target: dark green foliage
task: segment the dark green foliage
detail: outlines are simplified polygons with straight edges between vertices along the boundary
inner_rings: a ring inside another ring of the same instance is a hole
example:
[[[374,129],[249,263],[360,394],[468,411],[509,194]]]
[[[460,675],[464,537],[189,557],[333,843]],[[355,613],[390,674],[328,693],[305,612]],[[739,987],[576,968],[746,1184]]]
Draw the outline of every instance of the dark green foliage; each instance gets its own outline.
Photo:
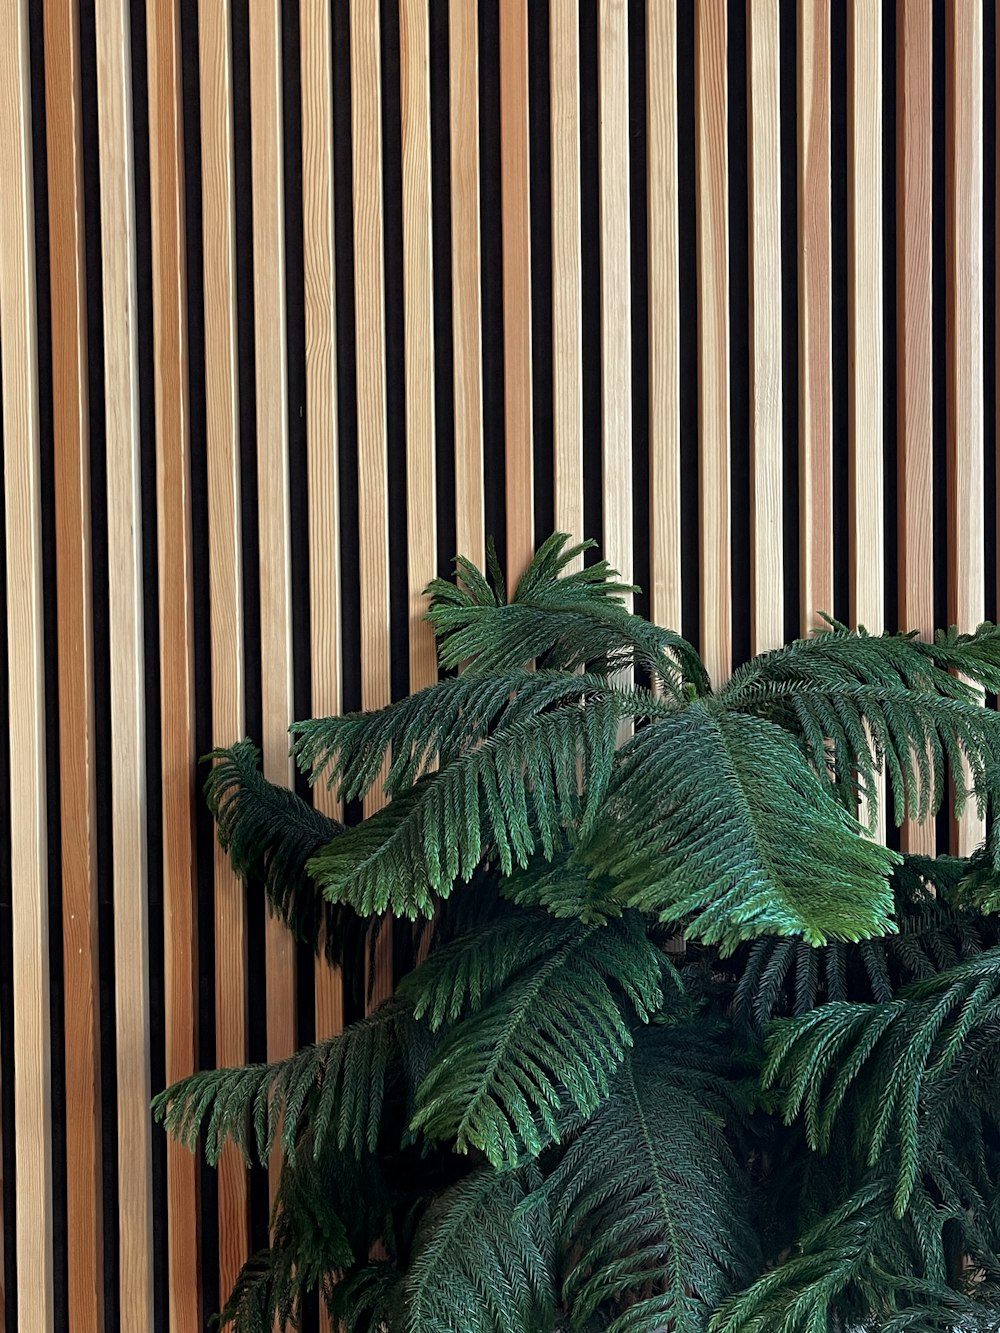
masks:
[[[1000,720],[980,699],[1000,689],[1000,632],[992,624],[922,643],[913,635],[870,635],[838,625],[750,661],[714,689],[689,643],[628,613],[625,586],[603,562],[574,570],[585,549],[558,535],[545,542],[508,601],[493,553],[486,574],[459,559],[456,580],[429,588],[443,679],[379,711],[298,723],[292,730],[299,768],[349,803],[379,793],[389,805],[346,830],[262,776],[250,741],[215,753],[206,791],[223,846],[298,938],[343,968],[359,1002],[379,931],[392,930],[397,994],[341,1034],[272,1064],[198,1073],[157,1097],[155,1112],[177,1138],[215,1162],[228,1139],[251,1161],[282,1156],[269,1248],[248,1262],[221,1318],[241,1333],[295,1325],[303,1295],[315,1291],[346,1333],[1000,1333],[1000,915],[1000,835],[996,822],[974,858],[901,856],[868,838],[857,819],[863,795],[871,814],[884,776],[894,818],[934,813],[957,775],[955,802],[991,812],[1000,783]]]

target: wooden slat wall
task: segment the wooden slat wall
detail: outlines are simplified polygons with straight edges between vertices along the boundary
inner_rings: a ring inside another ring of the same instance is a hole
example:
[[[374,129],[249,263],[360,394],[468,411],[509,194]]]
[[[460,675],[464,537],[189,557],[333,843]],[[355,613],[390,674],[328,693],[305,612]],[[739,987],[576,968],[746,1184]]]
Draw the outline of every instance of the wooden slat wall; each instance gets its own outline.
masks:
[[[695,636],[717,680],[746,648],[780,643],[794,605],[804,632],[824,613],[929,634],[943,609],[967,629],[992,608],[998,502],[982,348],[992,338],[996,233],[983,227],[987,111],[997,100],[997,50],[986,49],[980,0],[948,0],[940,27],[929,4],[853,0],[832,15],[826,0],[548,1],[544,51],[528,0],[305,0],[288,10],[276,0],[43,1],[0,8],[0,345],[5,456],[6,657],[10,691],[14,1041],[2,1073],[16,1082],[11,1135],[18,1177],[2,1183],[18,1236],[4,1268],[22,1329],[63,1327],[200,1329],[267,1224],[266,1196],[232,1151],[220,1161],[210,1209],[195,1160],[169,1147],[163,1184],[154,1169],[150,1068],[173,1080],[202,1062],[241,1063],[255,1047],[285,1054],[303,1031],[330,1035],[358,1008],[358,989],[320,963],[303,979],[283,929],[260,919],[198,818],[197,750],[242,737],[259,704],[266,774],[289,782],[287,727],[296,697],[321,716],[356,698],[367,708],[435,678],[434,650],[419,591],[459,551],[482,564],[489,525],[506,516],[507,575],[515,579],[549,526],[595,538],[625,576],[643,570],[653,617]],[[391,933],[381,932],[372,982],[375,1000],[393,987]],[[53,1226],[52,1157],[64,1151],[67,1218]],[[483,418],[501,365],[505,440]],[[147,938],[151,899],[163,885],[163,937]],[[972,814],[953,831],[953,847],[969,848],[982,830]],[[61,913],[63,950],[49,957],[49,902]],[[932,850],[935,831],[904,827],[903,846]],[[59,800],[47,793],[46,749],[59,756]],[[146,836],[146,775],[154,759],[157,801]],[[66,1118],[50,1088],[50,1065],[64,1071]],[[63,1014],[48,1013],[49,972],[59,980]],[[62,885],[49,886],[51,846],[60,850]],[[500,208],[482,209],[498,169]],[[315,791],[316,806],[341,817],[328,792]],[[63,1059],[52,1063],[52,1032],[64,1032]],[[109,746],[98,728],[110,698]]]

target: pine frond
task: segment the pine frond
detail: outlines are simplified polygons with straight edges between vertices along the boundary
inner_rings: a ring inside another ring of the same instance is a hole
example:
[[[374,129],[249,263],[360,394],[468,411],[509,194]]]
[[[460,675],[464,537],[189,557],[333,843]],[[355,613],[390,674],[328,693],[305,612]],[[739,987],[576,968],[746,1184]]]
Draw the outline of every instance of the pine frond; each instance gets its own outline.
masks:
[[[408,1333],[528,1333],[549,1333],[554,1323],[549,1224],[545,1200],[533,1171],[497,1172],[484,1167],[453,1186],[430,1205],[419,1227],[404,1285]]]
[[[810,769],[793,737],[772,723],[752,715],[729,711],[710,700],[697,700],[643,728],[623,747],[596,834],[579,852],[597,873],[616,879],[622,900],[667,922],[682,922],[688,937],[719,945],[724,954],[760,934],[797,935],[814,945],[833,939],[855,940],[892,931],[893,900],[888,877],[899,856],[859,835],[860,827]]]
[[[742,1117],[730,1071],[731,1057],[710,1030],[654,1025],[640,1033],[616,1078],[609,1098],[562,1159],[547,1184],[563,1265],[562,1299],[575,1328],[598,1314],[607,1333],[703,1333],[709,1313],[736,1287],[759,1268],[760,1253],[752,1222],[750,1183],[727,1137],[726,1127]]]
[[[924,819],[940,808],[948,769],[961,778],[961,758],[967,758],[981,805],[985,778],[1000,757],[1000,716],[982,707],[977,687],[995,688],[1000,676],[1000,630],[988,624],[970,636],[953,630],[928,645],[911,634],[871,635],[833,623],[831,629],[759,656],[738,669],[718,697],[729,707],[769,718],[799,736],[816,770],[842,791],[853,788],[856,776],[875,819],[878,795],[875,777],[884,769],[889,779],[895,820]],[[967,795],[963,780],[956,783],[956,811],[963,810]]]
[[[501,590],[466,561],[456,561],[459,581],[434,580],[427,589],[432,598],[429,616],[437,636],[441,665],[445,670],[465,663],[465,670],[478,675],[505,671],[537,660],[541,667],[572,671],[583,666],[593,673],[612,674],[632,664],[644,667],[670,697],[684,699],[687,684],[700,694],[711,689],[705,669],[695,650],[682,637],[630,613],[622,597],[636,589],[618,581],[618,574],[604,561],[567,573],[567,567],[594,542],[567,547],[568,536],[556,533],[545,542],[523,574],[508,605]]]
[[[433,1139],[451,1141],[458,1152],[480,1149],[494,1166],[513,1166],[560,1140],[567,1128],[594,1113],[608,1094],[612,1077],[632,1043],[630,1024],[633,1012],[643,1023],[662,1006],[663,956],[650,944],[636,919],[630,918],[603,928],[551,920],[544,926],[552,947],[514,974],[504,988],[476,1012],[455,1024],[433,1057],[430,1070],[418,1092],[414,1126]],[[471,983],[468,960],[456,960],[427,995],[435,1011],[448,1012],[457,988],[464,1001]],[[507,966],[499,961],[497,975]]]

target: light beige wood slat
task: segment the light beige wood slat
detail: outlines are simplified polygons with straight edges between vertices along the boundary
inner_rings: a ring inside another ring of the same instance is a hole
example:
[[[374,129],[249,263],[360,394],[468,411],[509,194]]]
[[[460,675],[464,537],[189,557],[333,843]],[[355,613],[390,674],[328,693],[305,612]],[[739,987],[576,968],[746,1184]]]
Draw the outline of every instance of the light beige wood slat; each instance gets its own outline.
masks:
[[[601,298],[603,522],[603,556],[631,583],[634,565],[632,495],[631,249],[629,181],[630,147],[628,104],[628,8],[626,0],[600,0],[598,19],[598,71],[599,83]]]
[[[919,630],[928,639],[934,631],[934,555],[932,266],[933,50],[932,13],[929,5],[905,4],[899,12],[897,34],[897,394],[898,599],[900,628]],[[902,846],[909,852],[932,855],[937,847],[933,820],[922,826],[908,820],[901,829]]]
[[[681,618],[680,386],[680,329],[679,282],[677,70],[676,8],[670,4],[656,4],[647,9],[647,70],[649,357],[650,577],[652,619],[658,624],[680,629]]]
[[[205,371],[213,745],[226,746],[245,735],[245,691],[241,552],[240,467],[235,268],[235,197],[233,143],[233,107],[229,0],[198,8],[201,121]],[[216,1060],[221,1066],[242,1064],[246,1059],[246,926],[244,889],[216,840],[214,858],[214,880]],[[218,1166],[219,1268],[220,1292],[229,1293],[250,1250],[247,1172],[234,1145],[226,1146]]]
[[[109,619],[112,739],[112,816],[117,1067],[118,1161],[121,1323],[126,1328],[153,1326],[150,1082],[149,1054],[148,941],[143,623],[136,291],[136,252],[129,12],[123,0],[96,0],[96,27],[103,279],[102,290],[105,315],[104,368],[108,496]]]
[[[577,541],[590,534],[584,533],[583,502],[582,297],[579,24],[578,5],[572,0],[552,0],[550,11],[550,122],[551,150],[553,451],[555,530],[568,533]]]
[[[0,356],[2,360],[6,535],[10,774],[11,862],[14,1015],[13,1021],[14,1123],[19,1328],[54,1328],[49,1003],[48,985],[47,846],[40,470],[35,289],[28,4],[11,2],[0,7],[0,168],[5,186],[0,193]]]
[[[52,303],[53,421],[58,659],[65,1072],[67,1105],[75,1109],[66,1122],[67,1300],[80,1333],[98,1333],[103,1323],[103,1191],[102,1187],[97,902],[94,679],[92,634],[89,409],[79,27],[77,6],[69,0],[51,0],[44,12],[50,270],[52,289],[63,296]]]
[[[947,98],[947,376],[948,468],[949,618],[963,630],[973,630],[983,618],[985,609],[985,555],[983,543],[984,486],[983,263],[983,20],[981,6],[950,2],[946,19]],[[952,834],[954,851],[967,856],[981,842],[985,831],[973,805],[957,823]]]
[[[507,581],[511,592],[534,552],[533,499],[530,206],[527,0],[499,0],[499,24],[501,177],[502,206],[505,454],[507,543]]]
[[[728,181],[727,14],[725,0],[698,0],[695,13],[695,54],[699,401],[701,654],[715,683],[727,679],[732,665],[732,593],[730,539],[730,495]]]
[[[408,543],[410,685],[413,692],[437,680],[436,646],[422,591],[437,572],[435,445],[430,92],[429,53],[429,10],[424,0],[400,0],[400,59],[406,410],[407,539]]]
[[[352,147],[353,151],[355,276],[355,329],[357,356],[358,465],[358,503],[362,521],[357,565],[362,589],[361,634],[362,707],[370,710],[390,703],[390,647],[387,498],[388,488],[382,189],[381,82],[379,6],[375,0],[351,0]],[[392,991],[391,932],[387,929],[379,934],[371,1001],[376,1003]],[[365,814],[371,814],[383,803],[378,786],[365,799]]]
[[[783,469],[781,259],[780,61],[779,0],[755,0],[747,6],[750,288],[751,504],[752,579],[751,649],[755,654],[778,646],[784,641],[783,494]]]
[[[307,442],[309,505],[312,712],[317,717],[341,713],[341,658],[338,441],[336,410],[336,286],[333,222],[334,218],[332,41],[329,3],[324,0],[304,0],[301,10],[303,180],[303,240],[307,399]],[[333,1035],[343,1027],[343,991],[341,974],[320,957],[315,966],[316,1039]],[[335,818],[341,813],[323,784],[314,789],[315,806]]]
[[[288,731],[292,718],[291,596],[284,221],[282,121],[281,0],[261,0],[250,9],[251,130],[254,254],[255,364],[257,391],[257,456],[263,734],[263,772],[269,781],[289,785],[292,780]],[[268,1059],[284,1058],[296,1049],[295,958],[292,934],[270,913],[266,921],[267,1045]],[[272,1159],[272,1194],[276,1184],[277,1158]]]
[[[833,613],[832,347],[831,152],[830,138],[831,44],[828,0],[799,0],[797,65],[798,311],[799,407],[800,626],[804,634],[821,622],[819,612]]]
[[[482,317],[480,250],[480,175],[477,6],[473,2],[449,5],[449,71],[451,178],[453,362],[454,384],[456,499],[456,550],[482,568],[485,557],[483,442]]]
[[[183,102],[179,10],[176,0],[147,0],[147,39],[158,530],[165,989],[166,1079],[169,1085],[193,1073],[197,1065],[198,978],[194,796],[197,786],[194,699],[193,574],[188,386]],[[168,1221],[167,1282],[171,1329],[196,1331],[201,1329],[197,1159],[180,1144],[167,1139],[167,1199]]]

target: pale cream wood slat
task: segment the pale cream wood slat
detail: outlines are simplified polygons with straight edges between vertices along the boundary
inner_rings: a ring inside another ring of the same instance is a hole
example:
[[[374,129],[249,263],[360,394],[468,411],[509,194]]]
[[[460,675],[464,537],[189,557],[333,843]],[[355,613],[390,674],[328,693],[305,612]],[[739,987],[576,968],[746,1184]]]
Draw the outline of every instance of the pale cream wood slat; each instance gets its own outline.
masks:
[[[151,1328],[153,1315],[149,995],[144,686],[143,619],[137,344],[136,247],[129,12],[123,0],[98,0],[95,7],[102,247],[102,292],[105,315],[104,366],[106,432],[112,754],[112,822],[116,1023],[120,1303],[122,1327]]]
[[[677,71],[676,8],[670,4],[654,4],[647,9],[648,255],[649,283],[649,493],[651,617],[656,623],[679,630],[681,621],[680,383]]]
[[[511,593],[533,553],[533,436],[532,401],[530,204],[527,0],[499,0],[499,24],[501,179],[501,222],[503,253],[503,308],[507,582]]]
[[[163,856],[166,1081],[168,1085],[192,1074],[197,1066],[198,976],[194,799],[197,788],[194,700],[193,563],[191,520],[190,430],[188,382],[183,104],[179,7],[176,0],[147,0],[147,42],[158,530]],[[167,1284],[171,1328],[195,1333],[202,1328],[198,1210],[198,1161],[185,1147],[167,1138]]]
[[[797,65],[798,317],[799,409],[800,626],[803,634],[820,624],[820,613],[833,613],[832,320],[831,175],[831,39],[828,0],[799,0]]]
[[[751,518],[752,570],[751,652],[756,653],[777,647],[784,641],[782,332],[781,289],[780,20],[778,0],[753,0],[747,7],[748,77],[748,141],[750,274]]]
[[[103,1323],[103,1210],[100,1079],[97,868],[96,857],[95,721],[91,579],[90,470],[89,409],[79,25],[78,8],[71,0],[52,0],[44,9],[44,33],[50,274],[53,291],[63,294],[51,307],[53,375],[53,429],[57,607],[65,1075],[67,1105],[75,1109],[66,1122],[67,1300],[80,1333],[98,1333]]]
[[[0,167],[5,185],[0,194],[0,357],[2,361],[6,550],[10,769],[11,901],[14,1007],[13,1024],[14,1130],[19,1327],[26,1329],[54,1328],[49,1003],[48,982],[47,845],[40,468],[31,107],[27,3],[12,1],[0,7]],[[9,1053],[3,1076],[9,1077]]]
[[[455,427],[456,550],[482,569],[485,558],[483,447],[482,310],[480,240],[480,176],[477,6],[473,3],[449,4],[449,74],[451,177],[453,366]]]
[[[201,123],[205,371],[213,745],[230,745],[245,733],[245,677],[243,631],[242,553],[235,263],[235,198],[233,132],[233,103],[229,0],[198,7]],[[246,1059],[246,917],[244,891],[216,839],[214,857],[215,993],[216,1061],[221,1066],[242,1064]],[[250,1250],[247,1173],[236,1147],[226,1146],[218,1165],[219,1291],[229,1293]]]
[[[932,95],[933,16],[929,6],[909,3],[901,7],[897,22],[897,230],[896,239],[897,285],[897,413],[898,597],[900,629],[917,629],[925,639],[934,632],[933,338],[932,209],[933,108]],[[901,845],[909,852],[931,855],[937,850],[933,820],[920,825],[908,820],[901,829]]]
[[[972,630],[982,621],[985,609],[985,556],[982,533],[984,504],[983,241],[983,19],[981,6],[952,1],[948,4],[946,24],[947,150],[947,375],[949,618],[963,630]],[[951,833],[954,851],[968,856],[984,838],[984,827],[972,803]]]
[[[550,11],[550,84],[552,303],[553,448],[555,530],[568,533],[576,542],[589,535],[583,531],[582,264],[581,216],[579,23],[578,7],[574,0],[552,0]]]

